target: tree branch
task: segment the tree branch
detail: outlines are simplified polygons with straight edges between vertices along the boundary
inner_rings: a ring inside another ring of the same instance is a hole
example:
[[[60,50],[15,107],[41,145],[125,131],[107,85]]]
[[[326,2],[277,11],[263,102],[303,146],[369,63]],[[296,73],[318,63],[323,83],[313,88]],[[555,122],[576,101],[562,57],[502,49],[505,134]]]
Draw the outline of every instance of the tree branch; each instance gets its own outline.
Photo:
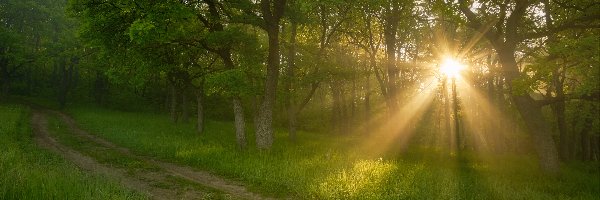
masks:
[[[537,104],[542,106],[549,105],[556,103],[573,100],[581,100],[592,101],[596,102],[600,100],[600,92],[596,92],[596,93],[580,95],[571,94],[567,95],[566,93],[563,97],[552,97],[541,100],[536,100]]]

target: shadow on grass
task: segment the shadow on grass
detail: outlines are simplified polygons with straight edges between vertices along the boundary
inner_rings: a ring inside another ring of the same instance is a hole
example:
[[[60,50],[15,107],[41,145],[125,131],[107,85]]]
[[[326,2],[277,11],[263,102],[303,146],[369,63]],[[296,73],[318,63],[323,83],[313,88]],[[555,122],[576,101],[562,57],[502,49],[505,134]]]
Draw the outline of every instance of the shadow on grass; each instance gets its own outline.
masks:
[[[457,169],[456,167],[457,175],[457,179],[458,183],[457,194],[458,199],[494,199],[492,192],[485,184],[485,177],[474,168],[477,162],[472,160],[468,155],[459,153],[456,157]]]

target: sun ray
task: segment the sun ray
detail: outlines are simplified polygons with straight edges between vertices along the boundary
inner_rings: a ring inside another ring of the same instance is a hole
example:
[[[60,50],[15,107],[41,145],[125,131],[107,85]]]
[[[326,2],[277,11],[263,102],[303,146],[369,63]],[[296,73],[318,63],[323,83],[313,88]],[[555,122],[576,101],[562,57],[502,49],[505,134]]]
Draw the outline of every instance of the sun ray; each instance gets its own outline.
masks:
[[[390,114],[385,122],[371,133],[370,137],[362,143],[361,148],[369,152],[370,155],[380,155],[383,153],[393,150],[401,150],[405,148],[415,131],[415,125],[423,115],[433,101],[435,87],[429,87],[424,89],[416,96],[412,98],[400,109]],[[430,77],[430,81],[434,81],[435,77]]]

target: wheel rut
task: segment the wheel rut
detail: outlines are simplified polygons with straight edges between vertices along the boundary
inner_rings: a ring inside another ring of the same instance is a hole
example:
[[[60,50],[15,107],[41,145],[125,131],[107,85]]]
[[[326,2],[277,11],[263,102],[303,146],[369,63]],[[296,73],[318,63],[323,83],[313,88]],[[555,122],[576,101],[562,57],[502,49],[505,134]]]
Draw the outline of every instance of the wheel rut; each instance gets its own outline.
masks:
[[[31,120],[36,142],[39,146],[61,155],[82,169],[118,179],[122,184],[130,188],[147,194],[154,199],[202,199],[211,198],[212,193],[205,190],[216,190],[224,194],[225,198],[242,199],[271,199],[249,191],[240,183],[222,178],[205,171],[198,170],[193,168],[159,160],[146,156],[138,155],[125,148],[93,135],[79,127],[73,118],[59,111],[34,109]],[[51,136],[48,127],[47,113],[51,113],[57,116],[66,124],[70,134],[80,138],[90,141],[100,149],[108,149],[116,151],[123,155],[151,164],[159,170],[148,171],[146,170],[140,170],[133,171],[98,162],[92,157],[87,155],[59,142]],[[177,179],[184,179],[184,181],[174,181],[174,177]]]

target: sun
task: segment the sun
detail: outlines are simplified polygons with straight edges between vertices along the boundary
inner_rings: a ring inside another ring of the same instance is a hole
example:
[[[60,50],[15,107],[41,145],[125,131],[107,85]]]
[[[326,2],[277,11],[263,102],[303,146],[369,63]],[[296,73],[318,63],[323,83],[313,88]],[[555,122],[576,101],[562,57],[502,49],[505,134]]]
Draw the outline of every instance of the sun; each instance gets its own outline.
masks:
[[[440,67],[440,71],[445,75],[448,77],[452,78],[457,77],[460,73],[465,67],[464,65],[459,62],[455,60],[450,58],[446,58],[443,62]]]

